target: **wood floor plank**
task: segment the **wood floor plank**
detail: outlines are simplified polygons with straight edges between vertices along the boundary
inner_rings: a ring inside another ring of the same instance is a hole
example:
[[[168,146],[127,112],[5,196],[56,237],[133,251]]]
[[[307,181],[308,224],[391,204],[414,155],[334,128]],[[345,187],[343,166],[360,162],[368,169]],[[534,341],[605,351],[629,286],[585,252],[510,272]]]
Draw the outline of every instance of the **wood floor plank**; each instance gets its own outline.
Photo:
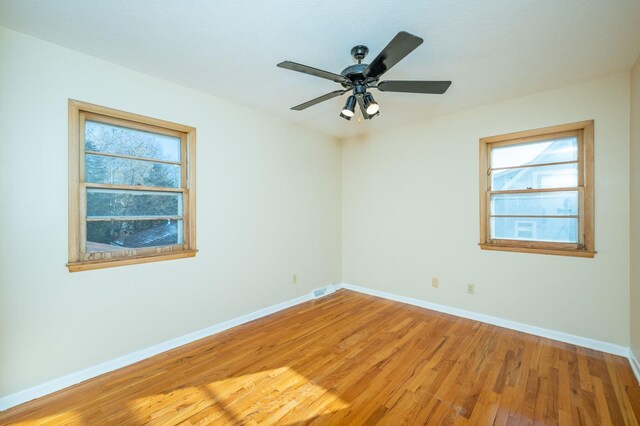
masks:
[[[450,425],[637,425],[640,414],[640,390],[627,359],[482,323],[341,289],[332,295],[303,304],[201,340],[0,413],[0,425],[111,425],[308,425],[439,424]]]

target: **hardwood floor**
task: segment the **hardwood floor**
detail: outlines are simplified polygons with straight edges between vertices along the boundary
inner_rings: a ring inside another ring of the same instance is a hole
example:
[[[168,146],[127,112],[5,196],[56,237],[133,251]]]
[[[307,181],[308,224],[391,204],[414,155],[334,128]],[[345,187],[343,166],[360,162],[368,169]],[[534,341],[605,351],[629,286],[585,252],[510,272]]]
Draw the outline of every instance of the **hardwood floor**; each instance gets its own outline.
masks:
[[[0,424],[159,425],[231,424],[235,425],[376,424],[528,425],[532,424],[637,425],[640,418],[640,390],[627,359],[436,312],[343,290],[330,296],[304,304],[199,341],[0,413]]]

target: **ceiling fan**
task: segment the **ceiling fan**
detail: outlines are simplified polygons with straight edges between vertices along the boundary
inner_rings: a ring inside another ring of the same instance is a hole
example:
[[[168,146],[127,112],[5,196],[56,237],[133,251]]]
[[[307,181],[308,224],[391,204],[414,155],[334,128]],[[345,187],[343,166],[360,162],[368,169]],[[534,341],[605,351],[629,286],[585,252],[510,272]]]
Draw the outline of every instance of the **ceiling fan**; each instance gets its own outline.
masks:
[[[277,66],[283,68],[330,80],[341,84],[345,89],[334,91],[291,108],[298,111],[352,91],[339,115],[349,121],[355,114],[355,106],[357,102],[364,118],[369,119],[379,115],[379,106],[368,90],[374,88],[384,92],[402,92],[411,93],[444,94],[452,81],[379,81],[381,76],[416,48],[423,43],[423,39],[402,30],[387,45],[370,64],[361,63],[368,53],[368,47],[360,44],[352,48],[351,54],[358,63],[347,67],[341,73],[337,74],[289,61],[280,62]]]

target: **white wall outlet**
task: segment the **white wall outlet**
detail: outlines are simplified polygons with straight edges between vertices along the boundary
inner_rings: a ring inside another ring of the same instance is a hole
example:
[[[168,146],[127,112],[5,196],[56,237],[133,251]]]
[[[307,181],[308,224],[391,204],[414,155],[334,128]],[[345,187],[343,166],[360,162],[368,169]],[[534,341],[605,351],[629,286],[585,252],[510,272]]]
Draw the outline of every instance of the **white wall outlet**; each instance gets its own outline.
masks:
[[[292,277],[292,283],[295,284],[297,283],[297,274],[293,274]]]
[[[475,293],[475,285],[470,283],[468,283],[467,286],[467,294],[474,295]]]
[[[437,288],[438,288],[439,284],[439,278],[435,277],[432,277],[432,287]]]

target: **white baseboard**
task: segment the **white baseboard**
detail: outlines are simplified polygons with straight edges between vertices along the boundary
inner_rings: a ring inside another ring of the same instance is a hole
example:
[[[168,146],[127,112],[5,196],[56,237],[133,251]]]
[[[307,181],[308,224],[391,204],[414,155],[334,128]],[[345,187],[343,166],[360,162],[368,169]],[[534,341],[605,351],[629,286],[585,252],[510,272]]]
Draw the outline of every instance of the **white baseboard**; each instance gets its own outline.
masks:
[[[640,385],[640,362],[633,352],[630,348],[629,353],[629,359],[632,369],[637,380],[639,385]]]
[[[625,357],[629,357],[630,349],[626,347],[606,342],[599,341],[583,337],[529,325],[488,315],[478,313],[409,297],[394,294],[382,291],[345,283],[339,287],[346,289],[379,297],[428,309],[478,321],[502,327],[535,335],[592,349]]]
[[[240,325],[265,316],[269,315],[312,299],[312,293],[305,295],[217,324],[158,344],[102,363],[97,365],[50,381],[4,397],[0,399],[0,411],[4,410],[43,396],[106,373],[132,364],[153,356]]]
[[[7,396],[0,399],[0,411],[4,410],[57,391],[81,382],[132,364],[167,351],[285,309],[313,299],[313,292],[206,328],[117,358],[86,369],[78,372],[73,373]],[[390,293],[344,283],[333,286],[336,290],[341,288],[400,302],[503,327],[547,338],[577,345],[629,358],[634,373],[640,384],[640,364],[629,348],[618,345],[524,324],[500,318]]]

